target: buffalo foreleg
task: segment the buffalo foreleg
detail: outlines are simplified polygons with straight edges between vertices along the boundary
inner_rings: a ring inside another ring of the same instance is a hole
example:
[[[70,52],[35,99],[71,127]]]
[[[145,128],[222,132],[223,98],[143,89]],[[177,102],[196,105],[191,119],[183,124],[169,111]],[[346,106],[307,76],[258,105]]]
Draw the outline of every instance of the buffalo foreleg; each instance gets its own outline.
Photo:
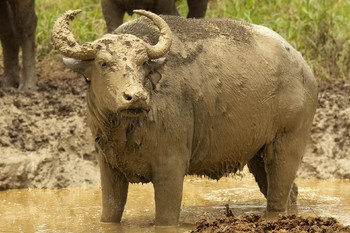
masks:
[[[153,172],[153,184],[155,192],[156,215],[155,224],[158,226],[174,226],[178,225],[179,216],[181,207],[183,184],[185,173],[186,167],[181,163],[181,159],[175,157],[173,158],[167,158],[167,161],[162,161]]]
[[[128,182],[124,175],[117,170],[111,167],[106,161],[103,154],[99,153],[98,159],[100,168],[101,179],[102,197],[102,211],[101,222],[120,222],[122,217],[127,198],[128,188]]]

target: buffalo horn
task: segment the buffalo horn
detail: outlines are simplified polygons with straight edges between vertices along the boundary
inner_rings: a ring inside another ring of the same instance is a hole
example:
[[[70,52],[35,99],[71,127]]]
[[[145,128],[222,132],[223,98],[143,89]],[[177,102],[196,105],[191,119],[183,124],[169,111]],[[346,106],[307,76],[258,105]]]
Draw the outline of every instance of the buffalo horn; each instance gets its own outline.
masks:
[[[164,56],[170,49],[172,42],[172,34],[171,30],[168,25],[162,18],[155,14],[148,11],[142,10],[134,10],[133,12],[137,13],[141,15],[145,16],[153,21],[154,24],[158,27],[160,31],[160,35],[158,43],[154,46],[147,44],[147,53],[149,58],[152,59],[157,59]]]
[[[69,21],[73,20],[75,16],[81,12],[81,10],[69,10],[62,16],[57,19],[53,27],[51,38],[54,48],[58,50],[61,54],[67,57],[83,60],[93,59],[95,56],[95,50],[92,43],[88,42],[81,45],[78,44],[75,39],[74,36],[70,30],[69,25]]]

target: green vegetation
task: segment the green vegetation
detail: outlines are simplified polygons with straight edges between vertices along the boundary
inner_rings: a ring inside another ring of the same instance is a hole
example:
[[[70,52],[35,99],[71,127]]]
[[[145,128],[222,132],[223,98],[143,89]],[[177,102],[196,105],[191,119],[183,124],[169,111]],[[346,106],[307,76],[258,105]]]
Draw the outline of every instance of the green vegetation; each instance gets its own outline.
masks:
[[[295,0],[291,1],[287,0],[212,0],[210,6],[207,17],[224,17],[244,20],[250,22],[264,25],[271,28],[280,34],[285,38],[302,53],[309,63],[314,69],[317,75],[323,77],[349,78],[350,64],[350,0]]]
[[[71,24],[72,29],[77,40],[81,42],[86,41],[91,41],[106,33],[105,24],[100,5],[99,0],[86,0],[82,1],[66,0],[46,1],[48,0],[36,0],[36,13],[38,17],[38,22],[36,31],[37,55],[41,59],[53,52],[50,39],[50,35],[53,24],[58,17],[68,10],[75,9],[82,9],[83,11]]]
[[[210,0],[206,18],[228,18],[242,20],[257,24],[261,24],[271,28],[280,34],[301,52],[319,77],[350,78],[350,0],[235,0]],[[96,39],[106,31],[105,25],[100,6],[99,0],[71,1],[67,0],[48,1],[42,0],[36,0],[36,8],[38,17],[37,38],[37,53],[40,58],[50,56],[52,49],[50,43],[49,36],[54,20],[65,11],[69,9],[83,9],[83,11],[71,25],[78,41],[90,41]],[[178,0],[178,6],[182,16],[186,15],[187,7],[186,0]]]

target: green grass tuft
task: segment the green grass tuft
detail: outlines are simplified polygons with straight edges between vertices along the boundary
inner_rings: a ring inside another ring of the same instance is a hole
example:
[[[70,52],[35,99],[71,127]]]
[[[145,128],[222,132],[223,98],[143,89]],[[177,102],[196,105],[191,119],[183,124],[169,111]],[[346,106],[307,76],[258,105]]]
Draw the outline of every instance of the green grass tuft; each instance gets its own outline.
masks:
[[[280,34],[302,53],[315,72],[319,77],[350,78],[349,72],[350,70],[350,24],[350,0],[295,0],[291,1],[287,0],[210,0],[206,18],[225,18],[238,19],[257,24],[261,24],[271,28]],[[62,0],[52,1],[36,0],[36,10],[38,17],[38,24],[36,33],[37,47],[37,54],[40,59],[52,56],[52,47],[50,43],[50,34],[54,21],[67,10],[72,9],[82,9],[83,11],[71,25],[77,40],[81,42],[94,40],[105,33],[106,29],[99,1],[95,0],[76,1]],[[177,4],[182,17],[187,14],[187,5],[185,0],[178,0]],[[134,18],[127,16],[127,20]]]

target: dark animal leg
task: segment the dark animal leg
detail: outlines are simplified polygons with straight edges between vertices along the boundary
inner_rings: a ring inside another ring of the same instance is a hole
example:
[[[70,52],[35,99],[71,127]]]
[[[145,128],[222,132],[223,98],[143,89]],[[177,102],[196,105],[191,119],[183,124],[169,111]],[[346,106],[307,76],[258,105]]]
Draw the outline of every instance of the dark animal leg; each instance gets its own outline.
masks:
[[[123,18],[125,13],[125,9],[122,5],[118,5],[117,1],[113,0],[101,0],[101,5],[103,13],[106,23],[108,33],[112,32],[119,26],[123,23]]]
[[[35,14],[35,4],[34,0],[23,1],[20,0],[16,1],[11,1],[12,9],[16,9],[15,20],[17,27],[17,31],[20,45],[22,49],[22,61],[23,69],[22,76],[20,82],[19,89],[24,90],[32,90],[36,89],[37,77],[35,71],[35,33],[37,22],[37,17]]]
[[[102,211],[101,222],[120,222],[122,217],[127,198],[128,188],[128,182],[123,174],[117,170],[112,168],[105,160],[104,156],[100,152],[98,158],[100,169],[101,178],[102,198]]]
[[[264,161],[265,161],[265,168],[267,175],[268,184],[267,199],[267,212],[282,212],[286,210],[289,195],[289,203],[295,205],[298,191],[297,192],[297,187],[294,182],[299,165],[300,165],[306,142],[304,135],[299,135],[295,133],[291,134],[285,134],[287,133],[277,136],[274,142],[266,146]]]
[[[13,20],[13,13],[7,1],[0,1],[0,37],[2,45],[3,52],[4,66],[4,80],[3,87],[12,87],[17,88],[19,84],[19,57],[18,59],[19,51],[19,43],[16,36],[15,26],[15,22]]]
[[[267,179],[263,157],[264,147],[248,162],[248,164],[247,165],[249,169],[249,170],[254,176],[255,180],[257,183],[261,192],[265,197],[266,199],[267,195],[267,187],[268,189]]]
[[[208,0],[187,0],[189,11],[187,17],[188,18],[202,18],[205,16],[207,8]]]
[[[162,0],[164,1],[155,1],[153,9],[153,12],[157,14],[170,15],[179,15],[179,13],[176,7],[175,1],[174,0],[170,0],[166,1]]]
[[[249,169],[249,170],[254,176],[255,180],[257,183],[262,194],[267,198],[267,192],[268,188],[267,177],[265,168],[264,157],[265,147],[263,147],[248,163],[247,165]],[[288,208],[296,207],[297,203],[298,188],[295,182],[294,182],[291,189],[289,196],[288,203]]]

